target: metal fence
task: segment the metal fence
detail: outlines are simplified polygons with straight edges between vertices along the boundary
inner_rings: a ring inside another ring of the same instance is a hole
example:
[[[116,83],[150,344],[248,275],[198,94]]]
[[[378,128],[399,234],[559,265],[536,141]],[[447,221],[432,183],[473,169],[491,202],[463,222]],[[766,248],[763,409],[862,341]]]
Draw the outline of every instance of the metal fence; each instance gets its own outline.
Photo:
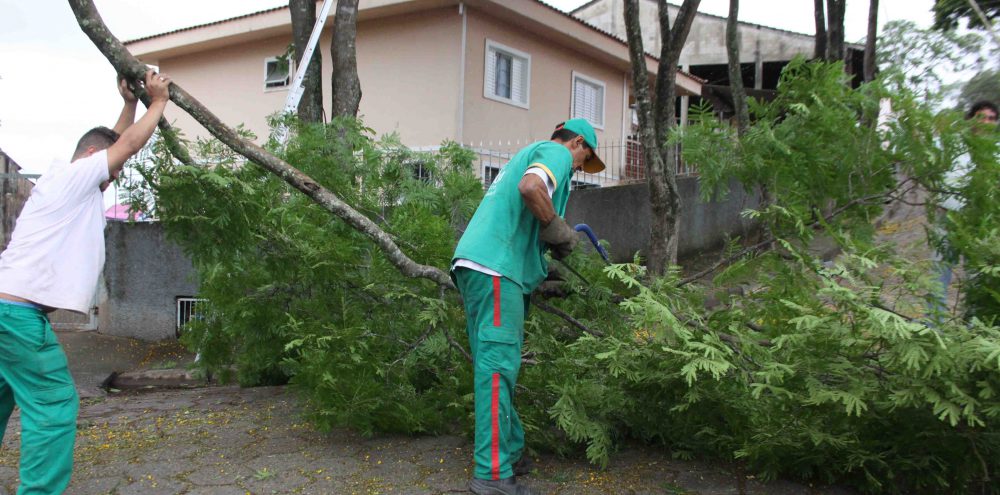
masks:
[[[34,185],[29,179],[36,179],[40,176],[33,174],[22,174],[17,171],[17,166],[0,151],[0,252],[4,249],[9,241],[14,227],[15,222]]]
[[[582,189],[632,183],[645,181],[647,176],[645,159],[642,146],[637,140],[632,138],[619,141],[606,141],[598,147],[597,152],[606,165],[606,169],[598,174],[589,174],[580,172],[573,176],[572,189]],[[503,166],[521,149],[535,141],[523,140],[510,140],[506,141],[484,141],[467,143],[463,145],[477,154],[477,169],[483,180],[484,187],[488,187],[496,177]],[[696,169],[680,159],[680,148],[678,144],[674,168],[679,176],[696,175]],[[427,151],[431,148],[420,148]]]
[[[188,297],[176,297],[176,325],[175,329],[177,337],[180,337],[184,328],[190,321],[204,317],[198,308],[207,303],[207,299]]]

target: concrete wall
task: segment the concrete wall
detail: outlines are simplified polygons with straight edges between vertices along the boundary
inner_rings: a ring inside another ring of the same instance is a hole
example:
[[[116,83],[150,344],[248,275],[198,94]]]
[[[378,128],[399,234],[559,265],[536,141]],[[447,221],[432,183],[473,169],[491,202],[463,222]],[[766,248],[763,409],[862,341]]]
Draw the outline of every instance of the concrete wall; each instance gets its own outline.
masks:
[[[608,240],[611,245],[610,255],[615,262],[631,261],[636,251],[644,251],[648,243],[651,213],[649,202],[648,185],[638,184],[572,191],[567,209],[566,219],[569,224],[586,223],[592,228],[599,238]],[[700,182],[696,177],[677,179],[681,196],[682,210],[678,254],[682,257],[697,255],[702,251],[717,248],[730,236],[745,235],[752,225],[739,215],[744,209],[757,207],[760,199],[754,194],[748,194],[739,184],[733,183],[728,194],[724,200],[704,202],[700,197]]]
[[[176,296],[197,296],[198,286],[195,273],[190,260],[178,246],[166,239],[162,227],[156,223],[130,223],[109,221],[105,233],[107,260],[103,271],[104,287],[104,298],[99,293],[99,332],[110,335],[128,336],[148,340],[175,338]]]
[[[363,94],[359,112],[366,124],[379,134],[399,132],[405,143],[412,146],[437,145],[445,138],[456,139],[461,35],[461,18],[456,9],[445,8],[360,22],[358,26],[357,55],[359,77]],[[268,135],[267,116],[282,109],[287,95],[287,88],[264,89],[265,60],[284,54],[291,42],[290,23],[285,34],[157,60],[160,68],[230,125],[243,124],[263,141]],[[330,116],[331,55],[332,21],[319,40],[317,48],[323,59],[322,87],[326,114]],[[165,115],[190,137],[209,137],[209,133],[186,113],[175,106],[169,104]]]
[[[416,147],[439,145],[445,139],[468,142],[530,141],[548,138],[557,123],[571,117],[572,79],[574,71],[605,84],[604,128],[597,131],[601,142],[620,141],[630,128],[627,93],[629,68],[617,66],[605,57],[596,57],[593,49],[577,41],[542,37],[550,28],[527,28],[513,20],[497,15],[498,8],[465,7],[465,68],[463,73],[463,17],[456,5],[366,20],[358,23],[357,60],[363,95],[359,112],[366,124],[380,134],[398,132],[404,144]],[[288,91],[284,88],[264,90],[265,60],[283,54],[291,41],[290,25],[274,28],[274,35],[145,60],[154,63],[230,125],[243,124],[263,140],[269,133],[265,117],[282,109]],[[529,108],[522,108],[484,97],[485,46],[488,39],[531,55]],[[331,22],[316,46],[323,59],[324,106],[330,115]],[[176,106],[169,105],[165,115],[190,137],[208,137],[208,132]],[[620,44],[586,27],[586,34],[604,43]],[[558,13],[557,20],[577,29],[580,23]]]
[[[458,128],[461,45],[461,19],[457,7],[436,9],[359,23],[357,46],[358,73],[363,93],[359,113],[367,125],[380,133],[397,132],[404,143],[411,146],[439,145],[444,139],[458,139]],[[324,93],[329,95],[332,82],[329,70],[324,70]],[[328,48],[324,52],[324,68],[333,67]]]
[[[741,62],[748,63],[755,61],[759,52],[761,61],[787,61],[799,54],[811,56],[814,45],[813,36],[749,23],[739,23]],[[680,58],[680,65],[726,64],[728,60],[725,43],[726,18],[700,13],[695,18]],[[577,17],[625,39],[623,0],[600,0],[586,5],[573,13]],[[658,10],[654,1],[640,0],[640,22],[643,34],[644,48],[647,52],[658,54],[660,49]],[[679,6],[668,4],[670,20],[676,19]]]
[[[166,239],[162,227],[156,223],[109,222],[105,232],[107,259],[98,296],[98,331],[110,335],[127,336],[150,341],[175,338],[176,297],[197,296],[198,288],[195,271],[188,257],[174,244]],[[647,184],[637,184],[573,191],[567,210],[567,221],[571,224],[588,223],[600,238],[610,241],[612,259],[618,262],[631,261],[636,251],[643,251],[648,242],[650,215]],[[740,217],[740,211],[758,206],[758,198],[734,184],[725,200],[704,202],[699,197],[699,181],[695,178],[678,178],[678,185],[684,205],[680,233],[679,255],[690,256],[720,246],[728,236],[745,235],[751,224]],[[85,317],[67,313],[66,319]]]

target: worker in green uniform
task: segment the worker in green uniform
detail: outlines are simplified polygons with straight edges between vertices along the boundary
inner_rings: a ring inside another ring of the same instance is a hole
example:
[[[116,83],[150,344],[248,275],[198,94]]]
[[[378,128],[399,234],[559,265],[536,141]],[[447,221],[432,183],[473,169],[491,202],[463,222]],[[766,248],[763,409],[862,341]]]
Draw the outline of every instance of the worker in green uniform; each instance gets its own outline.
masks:
[[[524,323],[530,294],[547,276],[546,248],[557,259],[567,256],[575,246],[577,234],[563,219],[570,191],[571,176],[578,170],[596,174],[606,168],[595,152],[598,145],[594,128],[584,119],[572,119],[558,125],[550,140],[533,143],[519,151],[502,169],[486,193],[458,244],[453,259],[452,274],[463,297],[474,372],[475,410],[475,473],[469,489],[479,495],[532,494],[531,490],[517,482],[515,475],[526,474],[526,459],[522,459],[525,433],[513,405],[514,392],[520,365]]]

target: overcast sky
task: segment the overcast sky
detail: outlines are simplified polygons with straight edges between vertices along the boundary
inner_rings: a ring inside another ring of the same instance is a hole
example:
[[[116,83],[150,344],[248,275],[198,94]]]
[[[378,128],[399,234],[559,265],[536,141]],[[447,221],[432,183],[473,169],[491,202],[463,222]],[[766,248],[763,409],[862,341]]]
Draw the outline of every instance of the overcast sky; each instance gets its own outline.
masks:
[[[4,20],[0,36],[0,147],[29,173],[43,173],[54,158],[68,159],[79,136],[94,125],[113,125],[121,108],[121,101],[114,86],[115,72],[78,27],[67,2],[59,0],[0,0],[0,14]],[[288,4],[281,0],[94,0],[106,23],[117,38],[125,40]],[[740,20],[805,33],[813,33],[813,2],[809,0],[742,0]],[[932,0],[882,0],[879,15],[880,24],[897,19],[910,19],[923,26],[930,25]],[[848,0],[845,27],[848,41],[861,40],[866,31],[868,0]],[[703,0],[699,11],[727,16],[729,0]],[[584,4],[586,0],[548,0],[555,7],[569,10]]]

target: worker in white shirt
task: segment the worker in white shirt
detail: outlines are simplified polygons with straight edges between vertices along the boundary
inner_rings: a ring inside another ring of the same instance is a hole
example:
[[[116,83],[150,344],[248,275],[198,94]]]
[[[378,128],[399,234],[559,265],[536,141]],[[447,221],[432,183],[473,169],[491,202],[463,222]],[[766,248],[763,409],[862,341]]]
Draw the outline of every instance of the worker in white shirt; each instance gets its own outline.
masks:
[[[937,295],[936,303],[932,305],[932,310],[943,313],[947,313],[947,293],[953,277],[953,263],[945,259],[945,255],[935,250],[934,258],[938,265],[941,290]],[[966,114],[966,119],[975,121],[979,127],[974,128],[980,130],[990,126],[996,126],[998,121],[998,106],[992,102],[983,100],[973,104]],[[951,170],[946,173],[946,182],[951,190],[958,190],[965,186],[968,175],[975,166],[968,152],[959,156]],[[945,194],[938,205],[944,212],[961,210],[965,203],[964,198],[955,194]],[[940,226],[939,231],[944,238],[944,227]]]
[[[48,320],[47,313],[59,308],[82,313],[88,312],[105,259],[103,190],[119,173],[127,160],[142,149],[153,133],[169,99],[169,77],[150,70],[144,76],[144,88],[152,100],[145,114],[135,123],[136,98],[124,80],[119,79],[119,89],[125,104],[115,128],[97,127],[82,136],[69,162],[57,162],[39,179],[16,222],[10,243],[0,255],[0,441],[15,404],[21,408],[20,495],[61,494],[66,488],[71,478],[78,406],[78,398],[65,355]]]

